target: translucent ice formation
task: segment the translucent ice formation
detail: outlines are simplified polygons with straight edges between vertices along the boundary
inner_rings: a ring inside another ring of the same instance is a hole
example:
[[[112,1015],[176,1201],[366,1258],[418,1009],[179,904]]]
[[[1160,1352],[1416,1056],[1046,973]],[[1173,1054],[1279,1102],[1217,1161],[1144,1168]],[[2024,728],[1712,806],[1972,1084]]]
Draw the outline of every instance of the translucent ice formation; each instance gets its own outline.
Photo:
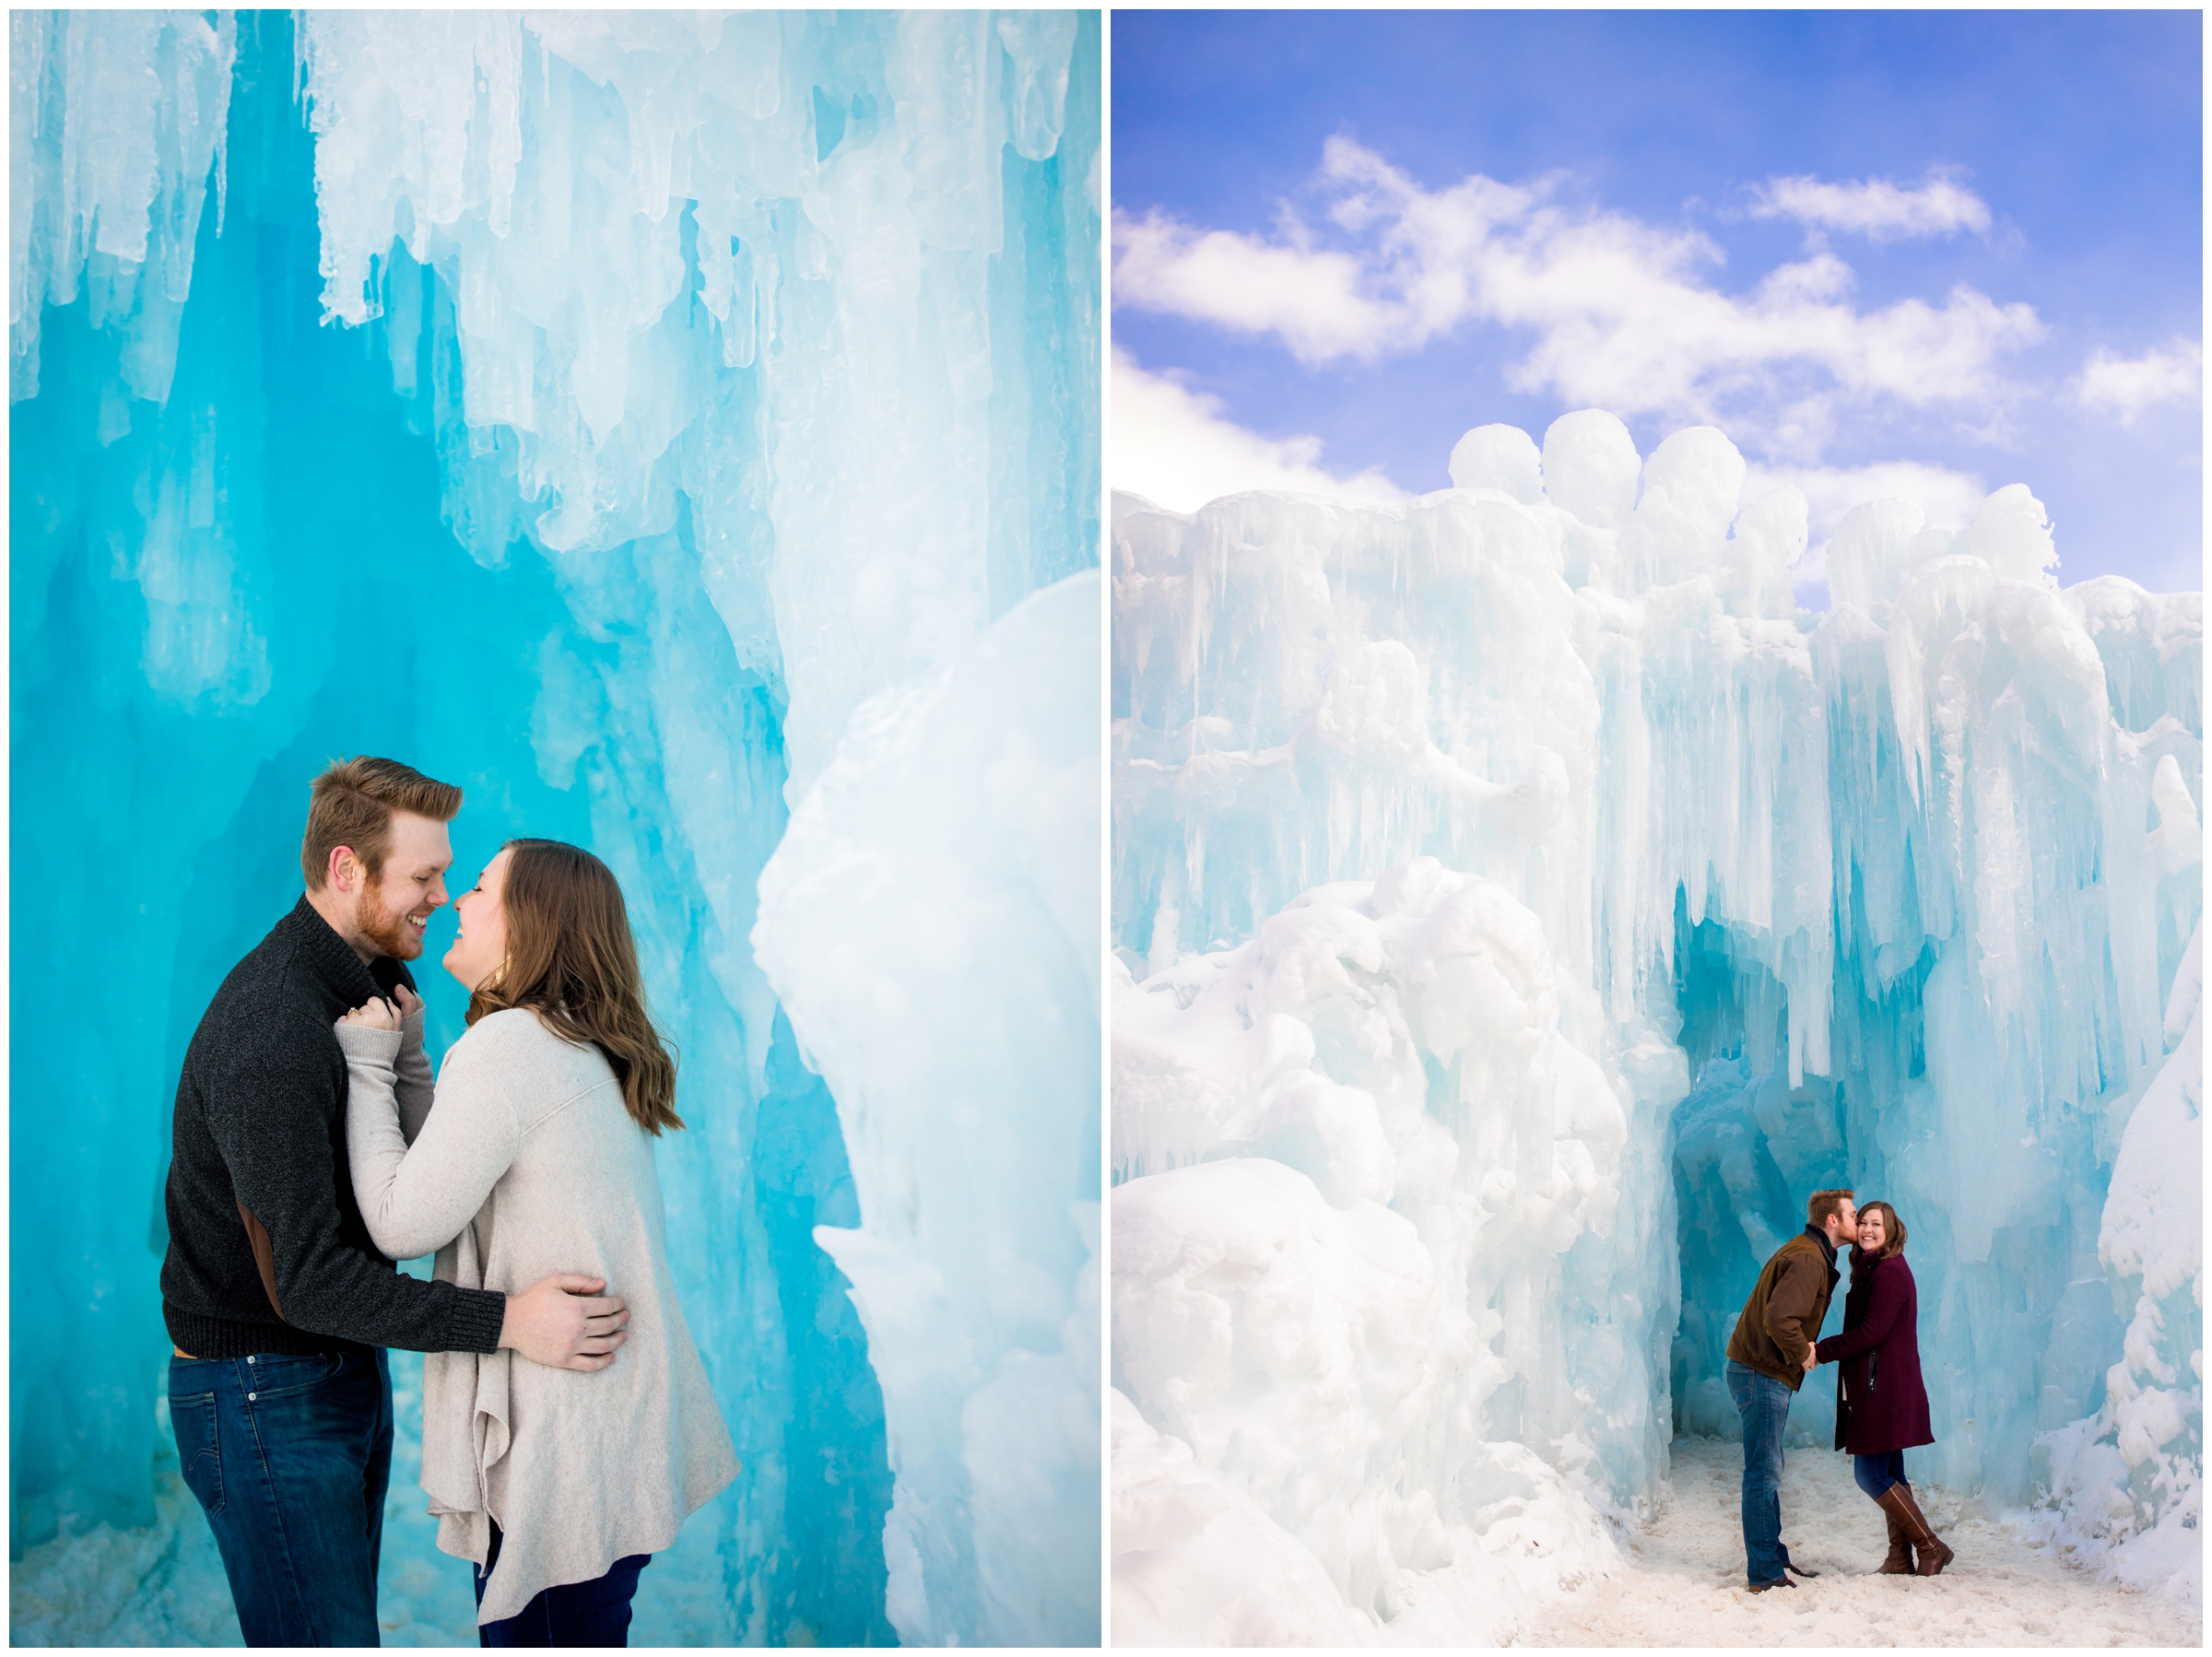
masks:
[[[1393,1639],[1463,1639],[1507,1630],[1543,1588],[1611,1564],[1614,1544],[1595,1518],[1620,1468],[1647,1487],[1663,1463],[1665,1424],[1654,1408],[1675,1319],[1672,1288],[1645,1302],[1613,1298],[1637,1261],[1671,1252],[1666,1174],[1651,1131],[1630,1161],[1629,1111],[1596,1064],[1559,1035],[1557,977],[1537,918],[1500,886],[1419,858],[1370,881],[1326,885],[1293,901],[1240,949],[1189,957],[1138,986],[1115,963],[1115,1162],[1163,1169],[1114,1192],[1114,1383],[1145,1420],[1308,1551],[1290,1584],[1319,1571],[1341,1597],[1297,1637],[1335,1640],[1349,1606],[1391,1623]],[[1115,1555],[1142,1556],[1116,1583],[1115,1640],[1138,1626],[1172,1643],[1178,1605],[1206,1607],[1183,1639],[1242,1615],[1202,1593],[1204,1531],[1159,1512],[1192,1503],[1188,1475],[1160,1488],[1155,1445],[1117,1477]],[[1662,1064],[1641,1106],[1660,1116],[1671,1090]],[[1283,1616],[1308,1596],[1251,1594]]]
[[[1480,427],[1453,452],[1453,488],[1395,509],[1283,495],[1232,496],[1187,517],[1123,500],[1114,525],[1113,1176],[1114,1500],[1149,1541],[1115,1547],[1115,1620],[1158,1639],[1345,1639],[1344,1614],[1387,1639],[1500,1637],[1526,1600],[1610,1560],[1606,1526],[1657,1494],[1672,1432],[1734,1432],[1722,1350],[1759,1261],[1802,1226],[1806,1194],[1837,1183],[1893,1201],[1909,1224],[1937,1444],[1912,1454],[1915,1475],[2018,1508],[2049,1493],[2073,1514],[2124,1459],[2131,1535],[2194,1526],[2202,1457],[2196,1188],[2169,1172],[2195,1121],[2168,1076],[2196,1064],[2169,1006],[2201,908],[2201,595],[2154,595],[2114,577],[2057,589],[2052,526],[2026,488],[1999,489],[1968,525],[1931,525],[1912,502],[1872,501],[1845,519],[1829,549],[1834,608],[1796,612],[1789,567],[1806,546],[1806,503],[1788,488],[1743,499],[1744,461],[1717,430],[1678,431],[1644,460],[1618,419],[1585,410],[1544,435]],[[1797,1394],[1792,1441],[1827,1447],[1833,1384],[1825,1372]],[[1234,1538],[1250,1567],[1210,1600],[1192,1589]],[[2081,1455],[2035,1445],[2072,1423]]]
[[[157,403],[167,401],[204,206],[212,186],[220,213],[226,123],[236,44],[231,13],[153,10],[56,14],[24,10],[10,12],[10,401],[36,395],[41,311],[46,305],[70,306],[83,294],[93,327],[114,323],[125,343],[122,380],[128,395]]]
[[[862,1211],[858,1228],[819,1228],[815,1236],[849,1277],[885,1393],[888,1448],[899,1487],[886,1534],[890,1616],[905,1643],[1074,1645],[1098,1639],[1100,1430],[1098,740],[1100,582],[1087,572],[1032,596],[1000,618],[939,683],[868,702],[763,874],[756,947],[837,1100]]]
[[[677,1273],[746,1467],[738,1486],[694,1522],[721,1557],[717,1638],[787,1643],[1096,1637],[1097,1401],[1063,1327],[1095,1302],[1095,1216],[1074,1210],[1096,1123],[1096,1014],[1035,1032],[970,1027],[938,1081],[1048,1109],[957,1185],[890,1181],[882,1146],[962,1107],[952,1094],[880,1085],[880,1050],[807,972],[847,928],[885,984],[900,983],[940,923],[964,954],[929,958],[932,993],[958,998],[1096,914],[1096,859],[1061,776],[1091,717],[1061,694],[1086,636],[1062,638],[1097,556],[1100,30],[1097,13],[11,13],[12,669],[17,865],[53,896],[49,924],[17,931],[13,999],[16,1096],[68,1099],[69,1111],[14,1114],[16,1297],[79,1362],[65,1376],[27,1358],[12,1373],[14,1545],[154,1515],[161,1185],[171,1092],[185,1040],[221,973],[292,900],[305,782],[331,754],[394,753],[467,790],[454,839],[465,873],[516,832],[571,838],[606,856],[629,893],[653,1006],[681,1050],[684,1133],[660,1146]],[[912,1280],[962,1262],[948,1216],[1000,1215],[972,1239],[991,1267],[941,1293],[967,1344],[949,1370],[919,1364],[890,1319],[900,1248]],[[994,833],[994,886],[950,854],[884,864],[864,911],[839,884],[844,858],[897,813],[949,839],[978,811]],[[754,958],[760,877],[794,813],[804,821],[761,941],[790,971],[787,1004]],[[969,775],[973,799],[881,753],[889,709]],[[459,1035],[461,1005],[431,954],[424,977],[440,1044]],[[977,728],[976,694],[1023,714],[996,750]],[[868,1102],[848,1131],[824,1074],[849,1078]],[[1013,1611],[1013,1579],[1053,1588]]]
[[[415,385],[417,355],[458,360],[457,383],[432,391],[455,533],[481,560],[497,563],[524,522],[548,550],[598,549],[672,528],[683,502],[742,660],[789,689],[786,732],[795,801],[822,768],[852,710],[872,693],[942,664],[1026,592],[1080,567],[1097,475],[1066,461],[1097,405],[1096,365],[1030,333],[1033,300],[1095,329],[1096,140],[1084,130],[1061,152],[1078,14],[615,13],[303,13],[306,94],[313,123],[325,314],[356,324],[391,306],[394,384]],[[422,266],[446,299],[424,309]],[[774,617],[776,652],[758,637],[763,613]],[[1001,467],[997,507],[981,476]]]
[[[2114,1283],[2116,1303],[2129,1318],[2120,1358],[2106,1373],[2104,1402],[2098,1413],[2038,1438],[2039,1466],[2053,1497],[2043,1529],[2128,1586],[2202,1604],[2203,1432],[2203,936],[2201,919],[2170,998],[2165,1031],[2176,1045],[2127,1120],[2101,1223],[2097,1255]]]

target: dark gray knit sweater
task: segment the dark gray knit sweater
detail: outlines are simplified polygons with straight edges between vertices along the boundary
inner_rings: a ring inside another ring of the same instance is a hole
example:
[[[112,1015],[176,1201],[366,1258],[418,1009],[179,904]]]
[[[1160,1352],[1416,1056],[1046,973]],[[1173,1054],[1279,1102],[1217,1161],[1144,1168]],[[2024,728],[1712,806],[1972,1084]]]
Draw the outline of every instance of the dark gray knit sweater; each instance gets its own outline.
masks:
[[[225,979],[189,1044],[175,1103],[172,1159],[165,1193],[170,1241],[160,1277],[166,1323],[175,1345],[198,1358],[228,1358],[256,1353],[313,1354],[354,1344],[431,1351],[496,1351],[504,1316],[505,1296],[401,1275],[374,1248],[355,1201],[347,1146],[347,1068],[332,1026],[346,1011],[412,980],[402,963],[385,957],[368,966],[304,899]],[[268,1276],[255,1254],[254,1222],[265,1232]]]

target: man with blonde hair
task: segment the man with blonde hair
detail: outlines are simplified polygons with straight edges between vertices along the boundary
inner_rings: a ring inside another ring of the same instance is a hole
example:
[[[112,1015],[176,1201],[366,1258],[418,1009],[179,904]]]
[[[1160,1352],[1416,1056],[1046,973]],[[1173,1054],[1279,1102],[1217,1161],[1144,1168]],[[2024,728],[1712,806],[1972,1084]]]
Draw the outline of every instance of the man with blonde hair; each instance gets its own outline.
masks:
[[[1793,1586],[1790,1574],[1810,1578],[1818,1573],[1794,1566],[1781,1537],[1779,1489],[1783,1463],[1783,1441],[1791,1399],[1816,1361],[1814,1350],[1839,1273],[1835,1264],[1839,1239],[1855,1235],[1854,1195],[1848,1188],[1816,1192],[1807,1202],[1807,1226],[1776,1250],[1760,1272],[1728,1342],[1725,1380],[1739,1414],[1745,1459],[1742,1487],[1742,1522],[1750,1592]]]
[[[546,1366],[594,1370],[611,1363],[628,1312],[599,1278],[556,1275],[512,1297],[399,1274],[375,1249],[354,1196],[347,1148],[347,1066],[333,1022],[374,996],[394,997],[407,1010],[400,1066],[404,1123],[410,1140],[431,1107],[422,1007],[405,963],[421,955],[428,918],[448,900],[442,876],[453,860],[446,826],[461,806],[461,791],[390,759],[365,758],[335,763],[314,781],[301,857],[306,894],[224,980],[188,1046],[175,1103],[166,1205],[171,1240],[159,1279],[173,1352],[168,1399],[183,1478],[208,1514],[248,1645],[377,1645],[376,1579],[394,1428],[387,1347],[492,1354],[504,1346]]]

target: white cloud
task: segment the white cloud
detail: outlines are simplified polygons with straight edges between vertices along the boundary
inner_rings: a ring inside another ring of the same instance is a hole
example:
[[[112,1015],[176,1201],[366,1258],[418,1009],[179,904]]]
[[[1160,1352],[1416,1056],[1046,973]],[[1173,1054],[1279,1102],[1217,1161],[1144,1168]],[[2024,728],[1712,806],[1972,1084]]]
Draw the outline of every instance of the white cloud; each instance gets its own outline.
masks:
[[[1349,253],[1273,245],[1238,233],[1194,231],[1158,213],[1132,221],[1116,213],[1114,237],[1118,251],[1114,276],[1117,302],[1218,323],[1243,332],[1277,332],[1301,360],[1326,360],[1347,353],[1371,357],[1382,340],[1404,332],[1394,306],[1364,297],[1362,264]]]
[[[1160,212],[1115,219],[1115,304],[1199,319],[1243,333],[1274,333],[1305,363],[1370,358],[1415,349],[1472,320],[1533,334],[1528,353],[1506,370],[1511,388],[1631,417],[1653,414],[1713,424],[1811,460],[1842,408],[1877,404],[1970,406],[1979,414],[2002,397],[2001,357],[2041,338],[2045,329],[2030,305],[2002,305],[1961,284],[1938,304],[1914,298],[1866,311],[1852,303],[1853,271],[1826,250],[1774,269],[1745,294],[1723,293],[1705,276],[1723,257],[1708,238],[1605,210],[1571,210],[1551,202],[1552,180],[1518,188],[1474,174],[1444,191],[1429,192],[1374,153],[1341,136],[1327,142],[1318,180],[1334,241],[1291,217],[1276,238],[1194,228]]]
[[[2202,349],[2200,343],[2179,337],[2136,358],[2121,358],[2100,348],[2090,357],[2076,384],[2080,402],[2090,407],[2117,415],[2124,425],[2130,425],[2151,405],[2169,401],[2192,402],[2201,397]]]
[[[1794,218],[1815,229],[1864,235],[1876,241],[1952,235],[1961,230],[1987,232],[1992,217],[1987,205],[1947,173],[1934,172],[1918,187],[1902,187],[1886,178],[1836,182],[1802,175],[1772,179],[1752,190],[1750,217]]]
[[[1137,493],[1160,505],[1187,513],[1221,496],[1253,489],[1273,489],[1387,502],[1404,501],[1410,496],[1374,467],[1347,477],[1334,475],[1321,465],[1322,441],[1310,435],[1273,441],[1224,418],[1220,400],[1146,370],[1117,347],[1112,360],[1112,420],[1109,479],[1112,488]]]

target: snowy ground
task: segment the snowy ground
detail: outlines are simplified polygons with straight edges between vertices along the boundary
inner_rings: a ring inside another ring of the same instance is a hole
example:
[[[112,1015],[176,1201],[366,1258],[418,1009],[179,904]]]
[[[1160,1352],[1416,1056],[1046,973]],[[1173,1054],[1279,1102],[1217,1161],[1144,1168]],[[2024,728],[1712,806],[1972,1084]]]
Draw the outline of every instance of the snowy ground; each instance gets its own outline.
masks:
[[[1887,1549],[1881,1512],[1855,1487],[1845,1455],[1806,1449],[1788,1451],[1783,1495],[1783,1535],[1795,1560],[1823,1574],[1790,1592],[1746,1592],[1739,1514],[1741,1447],[1730,1440],[1677,1440],[1673,1446],[1672,1494],[1651,1528],[1630,1540],[1633,1569],[1591,1585],[1549,1609],[1514,1643],[1542,1646],[2199,1646],[2205,1638],[2202,1611],[2093,1580],[2005,1519],[1987,1517],[1936,1490],[1922,1492],[1928,1517],[1959,1557],[1939,1579],[1872,1575]]]
[[[30,1549],[10,1569],[9,1636],[18,1646],[113,1645],[239,1646],[242,1641],[214,1538],[195,1500],[182,1486],[171,1452],[156,1470],[157,1522],[146,1530],[116,1530],[105,1525]],[[439,1552],[418,1484],[421,1358],[418,1353],[392,1353],[397,1432],[379,1583],[379,1619],[385,1646],[477,1646],[470,1567]],[[724,1503],[719,1501],[693,1515],[680,1537],[643,1572],[635,1602],[630,1642],[641,1646],[729,1644],[738,1634],[724,1603],[722,1566],[713,1544]],[[165,1415],[160,1437],[170,1443]]]

